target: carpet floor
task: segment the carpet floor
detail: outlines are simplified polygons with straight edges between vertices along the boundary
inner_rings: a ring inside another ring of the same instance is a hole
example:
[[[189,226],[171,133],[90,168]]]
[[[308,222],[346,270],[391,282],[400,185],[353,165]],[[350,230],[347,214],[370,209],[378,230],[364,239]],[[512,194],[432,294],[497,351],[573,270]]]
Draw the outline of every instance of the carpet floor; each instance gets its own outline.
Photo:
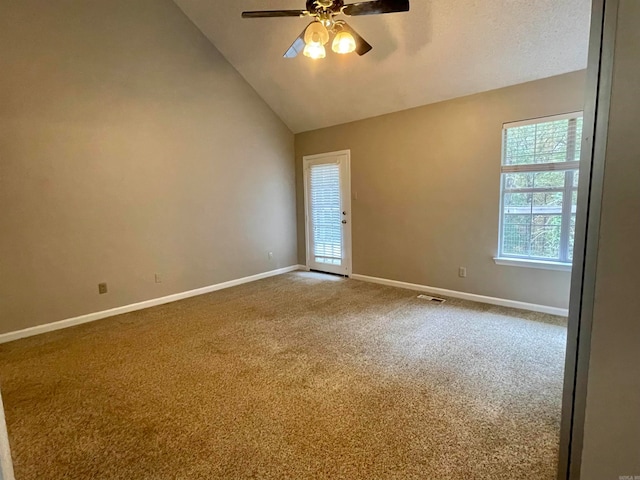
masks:
[[[0,377],[17,480],[80,479],[164,480],[201,479],[418,479],[554,480],[556,471],[566,328],[561,318],[450,299],[440,306],[418,299],[414,292],[318,274],[297,272],[0,346]]]

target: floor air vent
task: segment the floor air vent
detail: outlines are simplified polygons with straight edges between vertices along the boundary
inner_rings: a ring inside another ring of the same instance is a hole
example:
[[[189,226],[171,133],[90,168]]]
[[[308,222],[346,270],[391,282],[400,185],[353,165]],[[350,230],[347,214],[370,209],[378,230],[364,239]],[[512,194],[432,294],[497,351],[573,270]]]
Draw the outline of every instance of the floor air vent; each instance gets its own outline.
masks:
[[[446,302],[446,300],[441,298],[429,296],[429,295],[422,294],[417,296],[418,299],[425,300],[434,303],[441,304]]]

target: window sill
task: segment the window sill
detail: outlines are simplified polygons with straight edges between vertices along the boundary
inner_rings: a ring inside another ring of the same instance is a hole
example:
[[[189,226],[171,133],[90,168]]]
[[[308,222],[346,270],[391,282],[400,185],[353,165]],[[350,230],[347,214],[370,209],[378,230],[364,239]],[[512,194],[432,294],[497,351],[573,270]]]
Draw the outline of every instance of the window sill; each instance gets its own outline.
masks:
[[[572,269],[572,264],[556,262],[547,261],[512,258],[505,258],[495,257],[494,261],[497,265],[521,267],[541,269],[570,272]]]

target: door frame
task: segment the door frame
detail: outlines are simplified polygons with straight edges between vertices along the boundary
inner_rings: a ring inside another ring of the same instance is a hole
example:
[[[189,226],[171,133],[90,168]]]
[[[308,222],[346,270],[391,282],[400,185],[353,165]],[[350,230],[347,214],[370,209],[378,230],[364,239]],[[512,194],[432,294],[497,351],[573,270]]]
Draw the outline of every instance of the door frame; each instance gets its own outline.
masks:
[[[600,229],[600,219],[603,190],[614,56],[619,0],[592,0],[592,9],[584,116],[582,157],[580,167],[581,177],[579,191],[567,337],[558,472],[558,480],[580,480],[586,409],[587,389],[595,297],[596,275]]]
[[[10,445],[6,423],[3,402],[1,392],[0,394],[0,480],[15,480],[12,461]]]
[[[348,221],[343,229],[344,236],[343,241],[346,254],[345,265],[346,271],[345,276],[352,276],[352,259],[353,255],[352,246],[352,224],[353,218],[351,200],[351,150],[343,150],[311,155],[303,156],[303,169],[304,203],[305,234],[306,266],[309,270],[311,263],[310,238],[308,209],[309,205],[309,183],[308,166],[311,161],[333,156],[346,155],[345,174],[347,178],[341,180],[341,195],[343,203],[343,207],[347,214],[344,218]]]

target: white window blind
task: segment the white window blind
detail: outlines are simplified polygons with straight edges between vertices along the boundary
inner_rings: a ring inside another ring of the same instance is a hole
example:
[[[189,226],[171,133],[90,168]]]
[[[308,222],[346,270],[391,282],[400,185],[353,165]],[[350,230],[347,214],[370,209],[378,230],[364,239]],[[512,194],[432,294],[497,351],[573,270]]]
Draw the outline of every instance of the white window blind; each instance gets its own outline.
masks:
[[[313,255],[316,262],[341,266],[343,246],[340,186],[340,166],[336,164],[320,164],[310,166],[310,198],[313,232]]]
[[[571,263],[573,258],[580,150],[582,131],[582,113],[578,113],[504,125],[503,139],[501,223],[499,257]]]

